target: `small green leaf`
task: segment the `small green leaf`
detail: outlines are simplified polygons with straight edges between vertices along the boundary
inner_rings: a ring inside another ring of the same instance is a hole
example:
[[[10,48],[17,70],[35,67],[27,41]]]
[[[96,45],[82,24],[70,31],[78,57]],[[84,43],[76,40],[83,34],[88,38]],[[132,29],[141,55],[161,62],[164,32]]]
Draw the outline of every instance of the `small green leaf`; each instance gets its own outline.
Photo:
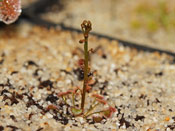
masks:
[[[72,106],[71,111],[74,116],[78,116],[82,114],[83,113],[82,109],[76,108],[77,107],[73,107]]]

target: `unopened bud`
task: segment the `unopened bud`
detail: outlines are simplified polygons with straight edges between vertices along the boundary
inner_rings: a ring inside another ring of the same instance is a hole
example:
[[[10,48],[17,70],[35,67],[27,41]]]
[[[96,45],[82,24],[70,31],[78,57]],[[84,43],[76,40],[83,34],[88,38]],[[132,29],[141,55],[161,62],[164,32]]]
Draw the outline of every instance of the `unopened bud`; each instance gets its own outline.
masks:
[[[80,45],[81,44],[84,43],[85,40],[83,39],[81,40],[79,40]]]
[[[89,51],[89,52],[94,53],[94,51],[92,47]]]
[[[84,64],[84,59],[80,59],[78,62],[79,67],[80,66],[83,66]]]

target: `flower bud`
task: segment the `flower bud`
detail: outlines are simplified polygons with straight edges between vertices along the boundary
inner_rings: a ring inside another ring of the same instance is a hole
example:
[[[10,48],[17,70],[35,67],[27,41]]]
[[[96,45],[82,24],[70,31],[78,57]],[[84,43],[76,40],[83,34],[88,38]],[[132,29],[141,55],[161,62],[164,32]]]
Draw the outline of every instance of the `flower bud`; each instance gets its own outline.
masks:
[[[81,44],[85,42],[85,40],[83,39],[81,40],[79,40],[80,45]]]

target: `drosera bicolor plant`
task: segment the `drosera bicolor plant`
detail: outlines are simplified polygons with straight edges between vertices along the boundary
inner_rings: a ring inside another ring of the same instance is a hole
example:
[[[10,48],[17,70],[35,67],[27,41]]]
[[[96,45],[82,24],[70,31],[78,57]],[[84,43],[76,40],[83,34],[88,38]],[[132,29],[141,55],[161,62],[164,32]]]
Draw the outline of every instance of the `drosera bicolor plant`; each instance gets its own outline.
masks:
[[[90,21],[86,21],[85,19],[81,25],[81,28],[83,33],[84,39],[80,40],[79,42],[80,44],[84,44],[84,59],[80,59],[78,62],[79,67],[81,68],[84,74],[83,83],[83,88],[77,87],[73,89],[71,89],[65,92],[62,92],[58,93],[58,97],[62,99],[62,102],[67,105],[68,109],[71,113],[69,115],[65,114],[65,117],[81,117],[86,118],[90,117],[93,118],[94,122],[100,122],[105,118],[110,118],[112,115],[116,110],[114,107],[110,106],[104,98],[104,97],[100,95],[95,93],[96,94],[90,93],[92,94],[87,96],[86,94],[91,92],[93,90],[91,86],[91,85],[93,81],[92,77],[94,72],[91,72],[91,70],[89,64],[89,55],[92,51],[93,53],[93,49],[88,50],[88,43],[89,33],[92,29],[92,25]],[[56,110],[59,112],[61,112],[58,106],[50,105],[48,106],[48,110]],[[92,99],[90,105],[89,103],[89,107],[86,107],[86,97],[91,97],[87,99]],[[101,109],[100,107],[100,110],[96,110],[100,104],[103,108]]]

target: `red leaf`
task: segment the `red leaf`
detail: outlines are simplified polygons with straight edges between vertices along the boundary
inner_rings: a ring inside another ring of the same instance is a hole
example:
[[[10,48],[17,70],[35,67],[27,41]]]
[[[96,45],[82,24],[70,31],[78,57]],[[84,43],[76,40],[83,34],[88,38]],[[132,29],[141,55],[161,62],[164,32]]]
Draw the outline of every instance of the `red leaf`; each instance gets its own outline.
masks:
[[[99,98],[95,99],[100,103],[105,105],[106,104],[108,103],[104,100],[102,99],[97,99]]]
[[[93,94],[92,96],[99,99],[104,99],[104,97],[100,95],[96,94]]]
[[[116,113],[116,108],[110,106],[109,109],[110,111],[114,113],[115,111]]]
[[[88,81],[88,85],[92,85],[97,81],[95,81],[92,79]]]
[[[87,92],[92,89],[92,87],[88,85],[87,84],[86,89]]]
[[[66,91],[68,92],[61,92],[56,95],[60,97],[63,96],[70,94],[70,91]]]

